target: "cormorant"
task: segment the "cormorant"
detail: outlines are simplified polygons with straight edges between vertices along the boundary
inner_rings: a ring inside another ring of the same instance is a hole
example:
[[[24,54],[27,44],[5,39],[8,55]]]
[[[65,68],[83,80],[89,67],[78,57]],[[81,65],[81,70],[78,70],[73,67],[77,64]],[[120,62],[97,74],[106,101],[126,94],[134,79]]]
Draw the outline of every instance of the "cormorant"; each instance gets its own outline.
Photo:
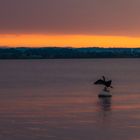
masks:
[[[104,76],[102,76],[102,79],[100,79],[93,83],[96,85],[104,85],[105,86],[104,90],[107,91],[109,91],[106,89],[110,88],[114,88],[110,85],[112,84],[112,80],[108,80],[107,82]]]

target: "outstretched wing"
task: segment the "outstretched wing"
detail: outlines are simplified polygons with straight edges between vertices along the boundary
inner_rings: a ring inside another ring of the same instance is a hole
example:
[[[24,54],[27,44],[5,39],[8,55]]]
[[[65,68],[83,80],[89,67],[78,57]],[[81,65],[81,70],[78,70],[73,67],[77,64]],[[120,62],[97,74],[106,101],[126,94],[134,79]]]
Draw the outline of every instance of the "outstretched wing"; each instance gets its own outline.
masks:
[[[110,80],[106,82],[106,86],[108,87],[111,87],[112,81],[113,80]]]
[[[93,83],[96,85],[104,85],[104,81],[100,79],[95,82]]]
[[[105,76],[102,76],[103,80],[104,82],[105,80]]]

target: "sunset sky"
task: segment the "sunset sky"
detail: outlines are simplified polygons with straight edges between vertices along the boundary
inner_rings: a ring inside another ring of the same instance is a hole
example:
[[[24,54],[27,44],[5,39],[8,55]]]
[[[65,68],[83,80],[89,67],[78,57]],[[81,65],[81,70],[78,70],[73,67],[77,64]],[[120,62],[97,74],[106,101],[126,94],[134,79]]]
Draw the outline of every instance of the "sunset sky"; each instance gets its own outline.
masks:
[[[140,9],[140,0],[0,0],[0,46],[10,46],[18,47],[16,46],[38,47],[51,46],[88,47],[92,47],[96,46],[101,47],[140,47],[140,15],[139,17]]]

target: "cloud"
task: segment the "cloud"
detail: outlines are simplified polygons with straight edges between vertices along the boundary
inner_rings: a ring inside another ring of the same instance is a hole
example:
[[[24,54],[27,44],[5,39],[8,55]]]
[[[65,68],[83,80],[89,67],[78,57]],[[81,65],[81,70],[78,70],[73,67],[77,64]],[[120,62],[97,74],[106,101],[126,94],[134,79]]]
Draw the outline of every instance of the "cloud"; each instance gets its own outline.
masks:
[[[140,24],[140,19],[139,15],[140,11],[140,0],[0,0],[0,33],[28,33],[51,34],[74,34],[107,35],[114,35],[135,36],[140,36],[139,26]]]

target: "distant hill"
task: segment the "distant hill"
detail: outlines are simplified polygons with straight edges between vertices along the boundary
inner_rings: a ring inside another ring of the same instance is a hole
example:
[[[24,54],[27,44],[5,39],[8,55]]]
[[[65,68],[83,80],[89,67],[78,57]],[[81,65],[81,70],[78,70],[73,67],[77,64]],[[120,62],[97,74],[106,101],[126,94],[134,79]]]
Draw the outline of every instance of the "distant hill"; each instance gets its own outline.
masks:
[[[0,59],[62,59],[79,58],[140,58],[140,48],[134,48],[136,49],[128,48],[60,48],[56,47],[36,48],[7,48],[1,47],[0,50]]]

